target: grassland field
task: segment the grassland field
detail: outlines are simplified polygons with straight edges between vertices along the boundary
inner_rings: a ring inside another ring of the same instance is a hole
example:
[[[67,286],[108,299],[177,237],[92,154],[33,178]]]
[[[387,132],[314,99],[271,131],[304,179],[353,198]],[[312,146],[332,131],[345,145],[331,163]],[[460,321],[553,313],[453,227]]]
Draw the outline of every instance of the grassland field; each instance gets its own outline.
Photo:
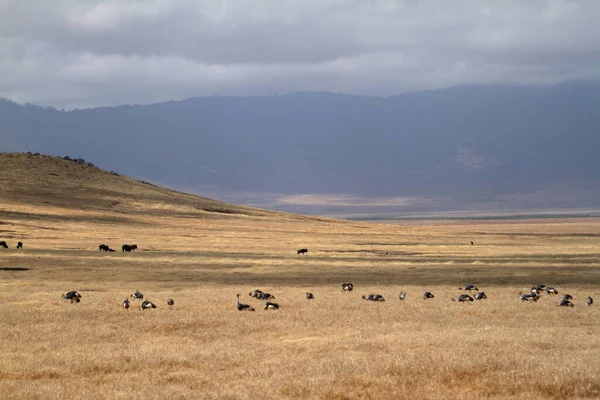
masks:
[[[106,190],[113,176],[102,177],[103,192],[86,186],[84,191],[68,191],[55,181],[31,190],[15,184],[15,176],[0,175],[0,240],[6,240],[11,248],[0,250],[0,399],[133,399],[254,399],[259,396],[281,399],[357,399],[600,398],[599,305],[586,306],[584,299],[590,295],[600,301],[600,218],[369,223],[313,218],[239,208],[224,212],[224,204],[189,203],[199,201],[166,193],[152,194],[151,189],[127,181],[134,189]],[[522,303],[517,294],[540,282],[557,288],[559,296],[544,295],[537,303]],[[461,305],[450,300],[461,292],[456,288],[472,282],[487,294],[489,299]],[[127,312],[120,303],[137,289],[159,307],[143,313],[135,300]],[[247,293],[257,288],[274,294],[281,309],[269,312]],[[73,305],[60,297],[70,289],[81,292],[82,302]],[[237,292],[256,312],[238,312],[235,302]],[[572,294],[575,308],[556,307],[563,293]],[[366,302],[360,296],[373,293],[384,295],[386,302]],[[137,243],[139,250],[128,254],[119,251],[123,243]],[[353,282],[355,290],[349,294],[339,291],[342,282]],[[102,242],[117,250],[114,254],[97,251]],[[38,174],[57,168],[72,168],[56,162]],[[422,300],[424,290],[434,292],[435,299]],[[172,311],[165,305],[169,296],[176,301]],[[297,248],[309,248],[306,255],[296,255]],[[405,301],[397,300],[400,290],[408,294]],[[304,297],[307,290],[316,296],[311,302]],[[25,248],[14,248],[20,239]]]

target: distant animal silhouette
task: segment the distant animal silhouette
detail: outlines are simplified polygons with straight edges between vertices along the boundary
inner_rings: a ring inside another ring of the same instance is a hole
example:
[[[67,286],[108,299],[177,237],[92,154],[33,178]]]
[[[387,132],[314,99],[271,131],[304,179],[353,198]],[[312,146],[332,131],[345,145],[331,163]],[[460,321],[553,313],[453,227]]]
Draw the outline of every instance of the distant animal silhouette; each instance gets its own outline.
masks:
[[[260,290],[256,289],[250,292],[249,291],[249,296],[257,299],[261,299],[263,292]]]
[[[559,304],[558,306],[567,307],[574,307],[574,304],[570,301],[566,299],[563,299]]]
[[[172,308],[174,305],[175,304],[173,299],[171,298],[170,297],[167,301],[167,306],[168,304],[169,309],[173,309]]]
[[[353,291],[353,284],[351,283],[343,283],[341,286],[341,291],[344,292],[348,292]]]
[[[309,300],[314,299],[314,295],[312,293],[308,292],[306,294],[306,298]]]
[[[141,303],[140,308],[142,311],[149,310],[155,308],[157,308],[155,304],[147,300],[145,300]]]
[[[275,296],[274,296],[269,293],[263,292],[262,294],[261,292],[259,299],[262,300],[271,300],[275,299]]]
[[[264,310],[275,310],[279,309],[279,305],[275,303],[270,302],[266,302],[265,305]]]
[[[138,299],[140,301],[144,299],[144,295],[140,292],[136,290],[130,297],[135,298],[133,299]]]
[[[541,293],[542,292],[546,290],[546,286],[543,284],[538,284],[536,287],[537,291]]]
[[[563,296],[563,300],[573,300],[573,297],[569,294],[564,294]]]
[[[474,295],[475,300],[480,300],[487,299],[487,294],[486,296],[485,292],[479,292]]]
[[[470,245],[474,245],[474,242],[473,241],[469,242],[472,244]]]
[[[407,295],[403,292],[400,292],[399,295],[399,300],[405,300],[406,296]]]
[[[523,294],[525,293],[520,292],[519,295],[521,300],[525,302],[534,301],[535,303],[538,299],[539,298],[535,295],[531,293]]]
[[[558,295],[558,291],[555,288],[551,287],[547,287],[546,289],[546,293],[550,295]]]
[[[308,249],[304,248],[297,250],[297,253],[298,255],[307,253],[308,251]]]
[[[131,245],[125,244],[122,247],[122,252],[129,252],[134,251],[137,247],[136,245]],[[134,248],[133,246],[134,246],[136,247]]]
[[[434,296],[431,292],[427,291],[423,293],[423,299],[430,299],[434,298]]]
[[[469,295],[467,294],[460,294],[457,299],[453,298],[450,300],[457,302],[471,302],[475,300]]]
[[[23,248],[23,244],[20,240],[17,244],[16,248],[18,249],[22,249]]]
[[[99,251],[107,251],[105,252],[109,251],[109,246],[105,245],[106,244],[102,244],[100,245],[99,246]]]
[[[593,304],[593,298],[590,296],[589,295],[586,299],[586,303],[590,306]]]
[[[237,303],[236,303],[238,311],[255,311],[255,309],[249,305],[247,304],[240,303],[239,299],[240,295],[241,294],[237,294]]]
[[[0,247],[4,248],[8,248],[8,246],[6,242],[4,241],[0,241]]]
[[[79,303],[82,296],[76,291],[70,291],[68,292],[62,296],[63,299],[68,300],[72,303],[74,302]]]
[[[373,301],[384,302],[385,300],[383,296],[378,294],[371,294],[369,295],[363,295],[362,298],[369,301]]]
[[[462,287],[457,288],[460,290],[467,291],[471,292],[473,290],[478,291],[479,289],[474,285],[470,284],[463,287]]]
[[[108,252],[115,252],[115,250],[111,248],[110,249],[109,247]]]
[[[123,308],[128,311],[130,307],[130,301],[127,299],[125,299],[122,304]]]

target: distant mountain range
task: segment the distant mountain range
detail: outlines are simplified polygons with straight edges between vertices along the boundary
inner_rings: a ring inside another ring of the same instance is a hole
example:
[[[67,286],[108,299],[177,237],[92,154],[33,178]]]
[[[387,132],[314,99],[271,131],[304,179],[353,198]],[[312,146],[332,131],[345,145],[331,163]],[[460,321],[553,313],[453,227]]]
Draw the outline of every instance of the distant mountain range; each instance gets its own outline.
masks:
[[[199,188],[210,186],[229,191],[297,194],[304,193],[327,194],[338,193],[367,197],[396,196],[499,196],[522,195],[542,188],[545,194],[600,190],[600,83],[573,83],[553,86],[466,86],[387,97],[356,96],[327,93],[294,93],[280,96],[195,98],[150,105],[109,107],[68,111],[17,104],[7,100],[0,101],[0,150],[5,151],[27,151],[82,158],[103,168],[174,187]],[[585,206],[600,205],[596,198],[586,198]]]

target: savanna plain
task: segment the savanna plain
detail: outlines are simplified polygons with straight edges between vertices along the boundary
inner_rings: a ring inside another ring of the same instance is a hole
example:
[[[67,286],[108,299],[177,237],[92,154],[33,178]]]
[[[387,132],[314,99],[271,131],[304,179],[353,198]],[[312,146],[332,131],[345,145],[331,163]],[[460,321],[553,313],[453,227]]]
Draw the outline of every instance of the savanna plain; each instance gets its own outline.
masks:
[[[0,251],[0,399],[105,398],[211,398],[244,399],[257,397],[345,399],[554,398],[600,398],[599,304],[587,305],[584,299],[589,295],[600,301],[600,220],[592,218],[486,221],[414,221],[391,224],[355,222],[294,215],[234,206],[172,191],[67,160],[24,154],[1,154],[0,161],[0,238],[10,246]],[[542,295],[538,302],[523,303],[517,294],[539,283],[557,288],[559,296]],[[462,292],[457,287],[473,283],[489,297],[466,305],[450,301]],[[121,302],[137,289],[158,308],[143,312],[132,298],[130,311],[123,310]],[[274,294],[280,310],[263,310],[263,303],[248,296],[254,288]],[[81,302],[72,304],[60,297],[71,289],[82,294]],[[257,311],[240,313],[235,306],[237,294]],[[557,306],[564,292],[573,295],[574,308]],[[372,293],[384,295],[386,302],[367,302],[360,297]],[[137,252],[120,252],[123,243],[138,244]],[[341,283],[353,282],[354,292],[341,293]],[[118,251],[100,252],[97,245],[106,244]],[[421,296],[426,289],[436,296],[426,301]],[[172,311],[166,306],[167,297],[176,301]],[[400,290],[408,294],[404,302],[397,299]],[[315,300],[307,300],[304,293],[313,292]],[[299,248],[308,248],[308,254],[297,255]],[[18,240],[24,243],[24,249],[15,249]]]

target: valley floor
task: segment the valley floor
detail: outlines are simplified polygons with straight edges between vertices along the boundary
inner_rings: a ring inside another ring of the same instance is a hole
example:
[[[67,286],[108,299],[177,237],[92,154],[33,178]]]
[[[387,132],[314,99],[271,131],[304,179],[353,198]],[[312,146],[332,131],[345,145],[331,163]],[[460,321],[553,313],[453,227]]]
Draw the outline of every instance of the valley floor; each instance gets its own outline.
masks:
[[[405,398],[600,398],[600,340],[597,335],[600,311],[597,305],[587,306],[584,300],[589,294],[600,302],[600,219],[429,222],[391,225],[324,220],[204,214],[193,217],[101,214],[87,211],[2,204],[0,208],[0,240],[6,240],[11,248],[0,251],[0,398],[219,398],[242,399],[264,396],[276,398],[390,399]],[[517,294],[540,282],[556,287],[560,296],[543,295],[537,303],[522,303]],[[450,301],[466,283],[475,283],[489,298],[469,305]],[[137,289],[159,308],[141,313],[135,300],[127,312],[120,303]],[[278,311],[264,311],[261,302],[247,296],[255,287],[272,293],[281,307]],[[71,304],[60,297],[70,289],[82,293],[81,303]],[[238,312],[235,305],[236,293],[257,312]],[[556,307],[562,294],[572,294],[575,308]],[[361,295],[381,293],[387,301],[379,303],[363,301]],[[136,243],[140,250],[130,253],[120,252],[122,243]],[[353,282],[355,290],[349,294],[339,291],[342,282]],[[113,253],[98,252],[101,242],[119,251]],[[434,292],[435,299],[422,300],[424,290]],[[170,296],[176,301],[172,311],[165,304]],[[309,253],[297,256],[296,249],[308,247]],[[315,300],[305,300],[306,291],[314,292]],[[399,291],[408,293],[405,301],[398,300]],[[25,244],[21,251],[14,248],[19,239]]]

